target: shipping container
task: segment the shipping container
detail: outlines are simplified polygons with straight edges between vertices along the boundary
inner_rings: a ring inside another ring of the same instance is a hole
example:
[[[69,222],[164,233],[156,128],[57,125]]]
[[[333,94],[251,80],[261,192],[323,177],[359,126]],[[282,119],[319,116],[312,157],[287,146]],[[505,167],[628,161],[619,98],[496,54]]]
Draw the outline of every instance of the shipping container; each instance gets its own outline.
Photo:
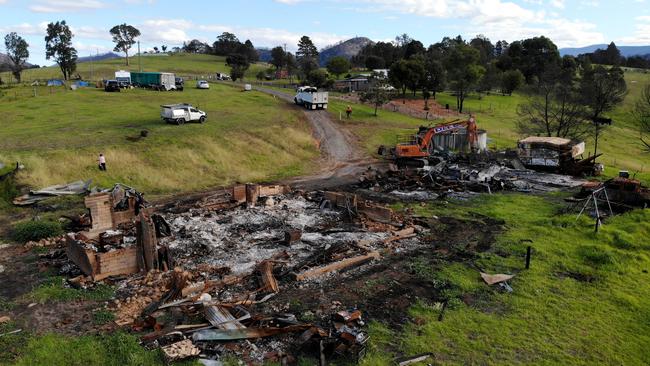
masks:
[[[160,90],[171,90],[175,89],[175,75],[172,73],[150,72],[131,72],[131,82],[134,86],[143,87],[148,87]]]

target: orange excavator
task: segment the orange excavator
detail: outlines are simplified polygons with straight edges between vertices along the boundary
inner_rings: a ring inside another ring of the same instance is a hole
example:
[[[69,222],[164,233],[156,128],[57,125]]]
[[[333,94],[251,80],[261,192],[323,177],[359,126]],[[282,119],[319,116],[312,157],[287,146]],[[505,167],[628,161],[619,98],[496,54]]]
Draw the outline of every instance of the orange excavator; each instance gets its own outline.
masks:
[[[435,135],[458,131],[463,129],[467,129],[467,142],[471,150],[476,149],[478,140],[477,129],[477,125],[474,117],[471,117],[466,121],[457,120],[440,124],[430,127],[421,127],[417,134],[408,136],[407,139],[397,143],[395,147],[388,150],[383,146],[380,147],[378,153],[383,156],[388,152],[389,157],[393,159],[399,165],[417,165],[426,164],[426,160],[434,152],[433,139]]]

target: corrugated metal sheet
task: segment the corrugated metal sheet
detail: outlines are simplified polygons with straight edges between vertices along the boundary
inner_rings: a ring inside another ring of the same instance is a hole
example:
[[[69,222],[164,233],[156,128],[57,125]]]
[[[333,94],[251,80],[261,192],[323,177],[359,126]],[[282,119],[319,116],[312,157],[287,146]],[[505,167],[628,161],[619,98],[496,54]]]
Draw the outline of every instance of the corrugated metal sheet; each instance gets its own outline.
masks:
[[[460,132],[437,134],[433,136],[433,146],[435,150],[469,151],[468,137],[466,131],[462,131]],[[478,135],[477,144],[477,148],[479,151],[483,151],[487,150],[487,132],[483,131],[480,131],[476,134]]]

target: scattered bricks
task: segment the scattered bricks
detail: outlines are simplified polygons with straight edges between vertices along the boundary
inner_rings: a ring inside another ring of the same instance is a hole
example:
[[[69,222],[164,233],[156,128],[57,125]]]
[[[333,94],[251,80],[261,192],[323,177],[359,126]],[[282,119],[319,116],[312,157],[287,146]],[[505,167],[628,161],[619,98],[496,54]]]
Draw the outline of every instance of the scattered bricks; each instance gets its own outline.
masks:
[[[200,354],[200,350],[193,344],[191,340],[187,339],[161,348],[162,351],[167,361],[170,362],[176,361],[191,357],[197,356]]]
[[[241,204],[246,202],[246,186],[244,185],[237,185],[232,188],[232,197],[233,201],[234,201]]]
[[[94,239],[98,238],[99,234],[108,230],[113,229],[113,223],[111,211],[111,201],[109,193],[98,193],[96,194],[91,194],[85,198],[85,205],[90,211],[92,222],[91,230],[90,230],[83,235],[89,239]]]

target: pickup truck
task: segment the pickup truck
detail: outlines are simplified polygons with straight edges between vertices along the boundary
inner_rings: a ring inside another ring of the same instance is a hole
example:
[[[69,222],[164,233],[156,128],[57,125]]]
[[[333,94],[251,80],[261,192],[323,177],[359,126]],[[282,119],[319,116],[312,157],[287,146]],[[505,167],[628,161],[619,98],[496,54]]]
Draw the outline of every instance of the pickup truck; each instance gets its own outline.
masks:
[[[174,104],[172,105],[161,105],[161,118],[167,122],[173,122],[178,125],[182,125],[186,122],[197,121],[200,123],[204,123],[207,117],[206,113],[196,108],[189,104]]]
[[[317,87],[304,86],[297,89],[297,93],[294,99],[295,104],[303,106],[307,109],[315,110],[318,109],[327,109],[328,101],[328,92],[318,92]]]

